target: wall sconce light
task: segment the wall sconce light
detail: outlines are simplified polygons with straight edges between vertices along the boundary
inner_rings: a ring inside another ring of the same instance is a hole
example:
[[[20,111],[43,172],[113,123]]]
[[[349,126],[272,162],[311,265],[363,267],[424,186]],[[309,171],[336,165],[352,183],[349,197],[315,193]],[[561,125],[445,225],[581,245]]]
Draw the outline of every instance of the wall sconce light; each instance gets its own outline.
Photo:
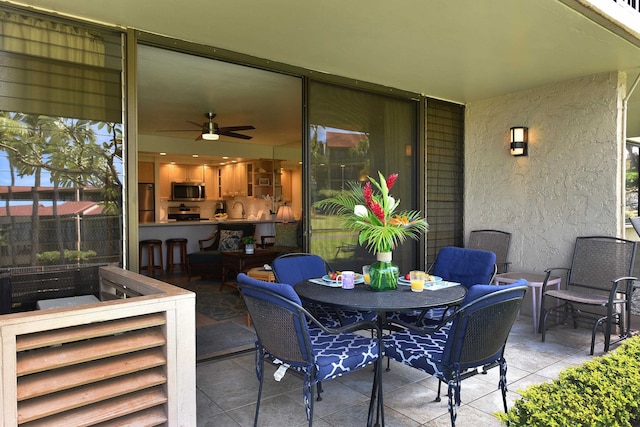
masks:
[[[510,152],[512,156],[528,156],[528,128],[520,126],[521,127],[512,127],[510,130]]]

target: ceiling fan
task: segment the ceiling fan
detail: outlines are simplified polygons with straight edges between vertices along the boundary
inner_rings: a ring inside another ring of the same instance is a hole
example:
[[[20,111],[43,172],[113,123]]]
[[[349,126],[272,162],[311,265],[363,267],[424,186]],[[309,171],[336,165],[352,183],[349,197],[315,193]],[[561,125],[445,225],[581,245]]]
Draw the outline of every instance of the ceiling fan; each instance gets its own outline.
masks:
[[[201,124],[193,121],[186,121],[202,129],[201,134],[196,139],[196,141],[201,140],[218,140],[220,135],[231,137],[248,140],[253,138],[251,136],[238,133],[235,131],[250,130],[256,129],[252,125],[220,127],[213,120],[217,114],[209,112],[204,115],[209,120]],[[190,132],[194,129],[175,129],[173,130],[158,130],[158,132]]]

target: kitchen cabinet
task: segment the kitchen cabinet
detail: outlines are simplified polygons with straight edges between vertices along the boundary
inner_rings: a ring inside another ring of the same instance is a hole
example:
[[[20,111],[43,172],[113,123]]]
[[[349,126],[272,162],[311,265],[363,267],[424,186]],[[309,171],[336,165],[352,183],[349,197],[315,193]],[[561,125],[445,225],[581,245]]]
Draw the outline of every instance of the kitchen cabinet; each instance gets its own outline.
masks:
[[[221,184],[222,172],[220,168],[206,165],[204,171],[204,180],[206,187],[207,196],[207,200],[222,200],[222,189]]]
[[[184,165],[174,164],[172,170],[172,181],[176,181],[179,182],[183,181],[196,182],[204,182],[203,165]]]
[[[237,195],[242,196],[247,196],[247,166],[244,162],[242,163],[229,164],[223,166],[221,176],[222,192],[223,196],[233,196]]]
[[[155,179],[154,172],[154,162],[138,162],[138,183],[154,183]]]
[[[259,160],[252,163],[252,168],[253,172],[252,176],[253,180],[252,187],[254,197],[263,197],[267,195],[277,198],[282,195],[282,188],[280,166],[280,161],[268,160]]]
[[[188,181],[202,183],[200,182],[205,182],[204,177],[204,165],[178,164],[162,163],[159,167],[159,174],[160,184],[159,188],[160,196],[160,200],[171,200],[171,182],[177,182]]]

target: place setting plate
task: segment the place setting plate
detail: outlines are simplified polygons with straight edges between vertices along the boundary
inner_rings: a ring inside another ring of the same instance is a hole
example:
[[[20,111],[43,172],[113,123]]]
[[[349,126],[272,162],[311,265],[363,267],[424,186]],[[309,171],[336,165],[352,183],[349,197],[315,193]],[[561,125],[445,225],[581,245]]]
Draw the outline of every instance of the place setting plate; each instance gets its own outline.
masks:
[[[428,287],[434,285],[443,280],[442,278],[438,276],[430,275],[430,276],[433,280],[429,281],[425,280],[425,287]],[[399,284],[403,285],[410,286],[410,280],[405,279],[404,277],[400,277],[398,281]]]
[[[326,286],[341,287],[341,283],[336,280],[332,279],[329,275],[323,275],[322,280]],[[364,277],[361,275],[363,274],[355,273],[354,278],[354,284],[360,284],[364,283]]]

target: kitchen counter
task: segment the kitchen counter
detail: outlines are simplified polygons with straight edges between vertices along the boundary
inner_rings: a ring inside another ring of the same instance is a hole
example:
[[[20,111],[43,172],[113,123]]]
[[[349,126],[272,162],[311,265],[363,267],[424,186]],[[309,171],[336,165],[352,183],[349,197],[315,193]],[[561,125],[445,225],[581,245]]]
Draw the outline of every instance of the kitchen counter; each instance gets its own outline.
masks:
[[[247,223],[256,224],[255,237],[259,242],[262,235],[275,235],[275,229],[274,224],[280,222],[272,219],[266,220],[228,219],[222,222],[213,220],[185,221],[167,220],[150,223],[139,223],[139,240],[154,239],[158,239],[164,241],[170,238],[187,238],[187,252],[190,253],[199,251],[199,247],[198,240],[208,238],[216,229],[218,224],[238,224]],[[166,248],[164,251],[166,257]]]
[[[232,219],[228,219],[224,221],[206,220],[183,221],[171,220],[166,220],[158,221],[150,223],[139,223],[139,227],[171,226],[198,225],[216,225],[222,223],[227,223],[234,224],[241,223],[268,224],[272,224],[282,222],[276,220],[270,219],[266,220]]]

